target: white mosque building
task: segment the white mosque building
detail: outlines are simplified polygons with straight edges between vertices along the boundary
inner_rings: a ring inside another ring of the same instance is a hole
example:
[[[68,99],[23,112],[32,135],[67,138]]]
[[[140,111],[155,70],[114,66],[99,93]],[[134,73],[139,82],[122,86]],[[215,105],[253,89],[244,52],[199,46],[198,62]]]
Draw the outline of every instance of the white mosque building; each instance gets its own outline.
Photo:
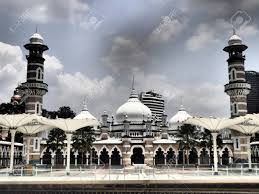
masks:
[[[149,108],[140,101],[137,93],[133,87],[128,100],[117,109],[115,117],[107,115],[105,112],[101,117],[101,126],[95,129],[95,139],[91,151],[86,153],[81,153],[77,150],[72,149],[71,158],[71,164],[77,165],[81,164],[88,165],[94,164],[98,165],[117,166],[129,166],[133,164],[145,164],[149,166],[160,165],[175,165],[183,163],[183,150],[179,149],[179,145],[175,135],[181,126],[181,122],[192,116],[181,105],[178,111],[171,119],[167,120],[167,116],[164,112],[161,119],[156,119]],[[42,36],[35,34],[30,38],[30,42],[24,46],[29,50],[29,55],[27,56],[28,64],[27,82],[23,83],[25,96],[28,90],[33,91],[32,96],[29,95],[25,100],[27,113],[32,113],[41,114],[43,100],[43,96],[48,90],[48,85],[43,82],[44,64],[43,52],[49,48],[43,42]],[[32,139],[30,154],[31,160],[37,161],[42,164],[53,165],[61,165],[65,166],[66,158],[66,148],[54,151],[50,150],[46,145],[46,140],[38,136]],[[219,163],[224,165],[234,162],[237,157],[242,155],[246,155],[246,138],[239,134],[233,134],[232,138],[225,130],[224,135],[224,146],[218,149],[219,157]],[[239,79],[240,73],[230,70],[230,83],[225,85],[225,90],[232,97],[231,106],[232,114],[236,115],[240,112],[244,113],[245,107],[243,102],[241,102],[244,98],[235,98],[235,88],[239,94],[242,89],[236,88],[241,84],[236,84],[235,79]],[[189,153],[190,164],[205,165],[210,165],[210,152],[209,148],[194,146]],[[8,144],[1,144],[0,149],[0,165],[8,165]],[[229,43],[225,50],[228,51],[237,47],[245,47],[240,39],[236,34],[230,38]],[[94,116],[90,113],[84,104],[83,110],[74,119],[80,119],[93,118]],[[17,157],[21,158],[22,151],[19,148],[17,144]],[[247,86],[242,94],[245,96],[248,89]],[[238,58],[241,52],[236,52]],[[240,100],[234,103],[233,99]],[[231,52],[230,57],[235,52]],[[231,74],[235,74],[233,78]]]

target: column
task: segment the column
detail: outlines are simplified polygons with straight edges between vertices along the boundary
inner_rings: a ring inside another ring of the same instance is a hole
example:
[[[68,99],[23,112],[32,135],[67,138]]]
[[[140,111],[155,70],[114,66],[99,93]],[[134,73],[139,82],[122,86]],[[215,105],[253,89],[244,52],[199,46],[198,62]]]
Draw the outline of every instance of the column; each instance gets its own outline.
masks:
[[[176,161],[175,162],[177,166],[178,164],[178,155],[179,154],[175,155],[175,159]]]
[[[70,175],[70,155],[71,143],[72,133],[66,133],[67,139],[67,160],[66,171],[67,175]]]
[[[218,133],[214,132],[212,133],[211,133],[213,137],[213,146],[214,160],[214,175],[218,175],[218,161],[217,146],[217,137]]]
[[[54,159],[55,161],[55,153],[52,152],[51,155],[51,164],[53,167],[55,163]]]
[[[248,170],[251,171],[252,171],[252,165],[251,152],[251,148],[250,141],[251,135],[248,135],[247,138],[247,150],[248,160],[249,166]]]
[[[86,154],[86,165],[89,165],[89,160],[88,157],[89,159],[89,154]]]
[[[27,151],[26,156],[26,164],[29,164],[29,158],[30,154],[29,156],[30,150],[30,140],[31,140],[29,136],[27,136],[27,149],[26,153]]]
[[[75,156],[75,166],[77,166],[77,156]]]
[[[164,164],[167,165],[166,156],[166,154],[164,154]]]
[[[11,174],[13,169],[14,163],[14,143],[16,130],[15,129],[11,129],[10,131],[11,135],[11,147],[10,162],[10,166],[9,171]]]
[[[200,165],[200,156],[198,156],[198,165]]]
[[[109,166],[111,166],[111,157],[109,157]]]

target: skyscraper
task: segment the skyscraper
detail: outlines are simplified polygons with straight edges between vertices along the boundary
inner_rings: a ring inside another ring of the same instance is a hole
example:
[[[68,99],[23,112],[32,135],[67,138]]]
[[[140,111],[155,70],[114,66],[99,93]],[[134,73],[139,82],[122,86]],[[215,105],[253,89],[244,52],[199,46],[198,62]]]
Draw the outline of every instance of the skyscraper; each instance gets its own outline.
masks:
[[[247,82],[251,85],[251,90],[247,97],[247,107],[248,113],[259,113],[259,72],[253,71],[246,71],[245,73]]]
[[[155,117],[160,120],[162,119],[162,113],[163,115],[165,105],[164,104],[164,100],[162,95],[154,92],[154,91],[150,90],[152,91],[145,92],[141,92],[139,96],[140,101],[150,109],[152,113],[152,116]]]

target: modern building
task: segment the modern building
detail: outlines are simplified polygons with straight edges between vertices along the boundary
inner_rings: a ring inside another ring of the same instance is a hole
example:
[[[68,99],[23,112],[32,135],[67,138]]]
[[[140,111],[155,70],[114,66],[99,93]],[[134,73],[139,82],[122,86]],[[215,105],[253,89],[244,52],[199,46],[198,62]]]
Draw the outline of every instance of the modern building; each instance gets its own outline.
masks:
[[[251,85],[251,89],[250,93],[247,96],[247,113],[251,114],[254,113],[259,113],[259,72],[253,71],[246,71],[245,74],[247,82]]]
[[[152,113],[152,116],[158,118],[156,119],[161,120],[164,112],[165,106],[165,102],[162,95],[154,92],[152,89],[151,91],[145,92],[141,92],[139,95],[139,97],[140,101],[150,109]]]

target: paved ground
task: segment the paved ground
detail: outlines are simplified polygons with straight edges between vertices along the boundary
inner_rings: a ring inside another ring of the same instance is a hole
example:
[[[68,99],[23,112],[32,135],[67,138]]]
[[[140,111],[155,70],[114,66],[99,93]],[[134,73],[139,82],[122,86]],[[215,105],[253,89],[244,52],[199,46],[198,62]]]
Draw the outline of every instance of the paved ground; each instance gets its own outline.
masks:
[[[24,174],[17,173],[16,176],[10,176],[3,170],[1,171],[0,182],[0,193],[14,194],[33,193],[41,194],[50,193],[65,193],[76,194],[80,193],[93,194],[127,194],[141,194],[148,193],[155,194],[170,193],[174,194],[179,193],[232,193],[238,194],[257,193],[259,194],[259,174],[255,171],[251,172],[245,171],[247,170],[242,171],[235,169],[228,172],[221,170],[218,175],[213,175],[212,171],[210,170],[205,171],[192,169],[187,170],[171,169],[156,169],[140,170],[140,171],[124,169],[111,170],[107,169],[78,170],[71,170],[69,177],[64,170],[57,170],[44,169],[40,170],[38,169],[36,175],[34,171],[34,176],[24,176]]]

